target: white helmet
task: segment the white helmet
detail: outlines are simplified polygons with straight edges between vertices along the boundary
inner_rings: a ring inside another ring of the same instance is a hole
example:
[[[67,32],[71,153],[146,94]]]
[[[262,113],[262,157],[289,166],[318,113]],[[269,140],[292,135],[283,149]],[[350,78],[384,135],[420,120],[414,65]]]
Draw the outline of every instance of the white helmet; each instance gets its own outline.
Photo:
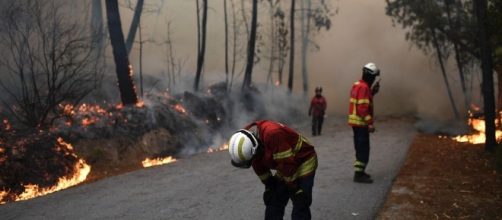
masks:
[[[254,135],[250,131],[243,129],[240,130],[231,136],[229,143],[229,151],[231,158],[232,165],[242,168],[249,168],[251,164],[251,161],[257,150],[258,145],[258,141]]]
[[[365,65],[364,65],[363,69],[363,73],[366,73],[374,76],[378,76],[380,75],[380,71],[375,64],[370,62]]]

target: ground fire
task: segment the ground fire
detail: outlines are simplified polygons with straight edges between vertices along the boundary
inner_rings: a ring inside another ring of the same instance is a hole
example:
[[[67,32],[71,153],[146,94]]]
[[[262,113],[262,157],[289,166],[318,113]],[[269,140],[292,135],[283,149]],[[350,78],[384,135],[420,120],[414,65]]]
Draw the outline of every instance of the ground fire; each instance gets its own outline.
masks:
[[[167,156],[169,157],[162,158],[158,158],[150,159],[148,158],[142,161],[142,166],[146,168],[147,167],[158,166],[160,165],[172,163],[177,161],[178,160],[174,158],[171,156]]]
[[[474,144],[481,144],[485,143],[486,138],[485,135],[485,120],[481,117],[476,117],[470,112],[469,111],[469,116],[468,123],[471,128],[474,132],[471,134],[461,135],[454,137],[453,136],[453,140],[460,142],[466,142]],[[498,127],[498,120],[494,120],[497,128],[496,133],[496,140],[501,142],[502,138],[502,131],[500,127],[499,125]]]
[[[66,142],[60,137],[59,137],[54,147],[55,151],[60,152],[77,160],[72,169],[69,173],[64,176],[58,178],[56,184],[49,186],[42,186],[35,184],[23,184],[22,187],[25,190],[18,194],[7,191],[4,190],[0,191],[0,205],[8,201],[18,201],[25,200],[41,196],[61,190],[78,184],[86,180],[87,177],[91,170],[91,166],[88,165],[83,159],[79,159],[74,153],[72,145]],[[3,152],[6,150],[2,150],[2,154]]]

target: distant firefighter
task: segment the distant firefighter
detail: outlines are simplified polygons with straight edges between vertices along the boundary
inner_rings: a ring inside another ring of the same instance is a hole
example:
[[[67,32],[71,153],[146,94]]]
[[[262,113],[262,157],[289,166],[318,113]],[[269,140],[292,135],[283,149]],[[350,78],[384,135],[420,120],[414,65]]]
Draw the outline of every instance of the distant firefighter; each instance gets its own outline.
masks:
[[[315,91],[315,95],[312,99],[310,105],[308,113],[309,116],[312,116],[312,135],[314,136],[321,135],[321,132],[325,114],[325,111],[327,107],[327,103],[326,100],[322,94],[322,87],[318,86],[320,87],[316,87]]]
[[[232,135],[229,142],[229,150],[232,165],[241,168],[248,168],[252,166],[256,174],[265,186],[265,190],[263,194],[263,200],[266,207],[265,214],[265,219],[283,219],[285,208],[290,198],[293,204],[293,208],[291,216],[293,220],[311,219],[310,206],[312,202],[312,190],[314,182],[314,178],[318,163],[316,153],[313,146],[301,135],[292,129],[278,122],[264,120],[254,122]],[[270,171],[275,170],[275,175]]]
[[[354,137],[354,143],[356,154],[356,159],[354,165],[355,172],[353,180],[354,182],[363,183],[372,183],[373,181],[370,175],[365,172],[365,170],[369,160],[370,148],[370,144],[369,133],[373,133],[375,131],[373,114],[373,97],[378,91],[380,86],[378,81],[372,88],[372,86],[375,81],[376,77],[380,75],[380,71],[374,63],[368,63],[363,68],[362,79],[354,83],[350,95],[350,99],[348,123],[353,129]]]

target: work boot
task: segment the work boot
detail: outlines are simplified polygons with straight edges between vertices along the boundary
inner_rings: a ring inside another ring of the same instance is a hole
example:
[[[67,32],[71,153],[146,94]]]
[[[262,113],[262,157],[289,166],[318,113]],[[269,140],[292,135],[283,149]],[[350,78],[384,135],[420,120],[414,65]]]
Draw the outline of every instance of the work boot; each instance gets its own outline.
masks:
[[[367,174],[363,172],[356,172],[354,176],[353,181],[359,183],[373,183],[373,179]]]

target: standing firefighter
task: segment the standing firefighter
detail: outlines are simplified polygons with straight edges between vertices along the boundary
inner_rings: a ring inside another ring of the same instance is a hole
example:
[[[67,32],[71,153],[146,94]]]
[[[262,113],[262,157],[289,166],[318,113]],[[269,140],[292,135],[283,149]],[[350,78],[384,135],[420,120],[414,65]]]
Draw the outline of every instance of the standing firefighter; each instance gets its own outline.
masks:
[[[316,87],[315,91],[315,95],[312,99],[310,105],[308,115],[311,116],[312,114],[312,136],[321,135],[322,126],[324,118],[326,107],[327,109],[327,103],[325,99],[322,95],[322,87]]]
[[[378,81],[372,89],[372,86],[375,81],[376,77],[380,75],[380,72],[374,63],[368,63],[363,68],[362,79],[354,83],[350,95],[350,101],[348,121],[349,125],[353,128],[355,149],[356,153],[356,160],[354,166],[355,172],[353,181],[361,183],[372,183],[373,181],[370,175],[364,172],[369,160],[370,144],[369,133],[373,133],[375,130],[373,123],[373,96],[379,91],[379,83]]]
[[[229,142],[229,150],[232,165],[241,168],[248,168],[252,166],[255,172],[265,186],[265,190],[263,194],[264,203],[266,207],[265,214],[265,219],[283,219],[285,208],[290,198],[293,201],[292,220],[311,219],[310,206],[312,202],[312,191],[315,173],[317,166],[317,157],[313,146],[302,136],[294,130],[279,123],[266,120],[255,122],[233,134]],[[276,170],[275,174],[272,174],[271,170]]]

